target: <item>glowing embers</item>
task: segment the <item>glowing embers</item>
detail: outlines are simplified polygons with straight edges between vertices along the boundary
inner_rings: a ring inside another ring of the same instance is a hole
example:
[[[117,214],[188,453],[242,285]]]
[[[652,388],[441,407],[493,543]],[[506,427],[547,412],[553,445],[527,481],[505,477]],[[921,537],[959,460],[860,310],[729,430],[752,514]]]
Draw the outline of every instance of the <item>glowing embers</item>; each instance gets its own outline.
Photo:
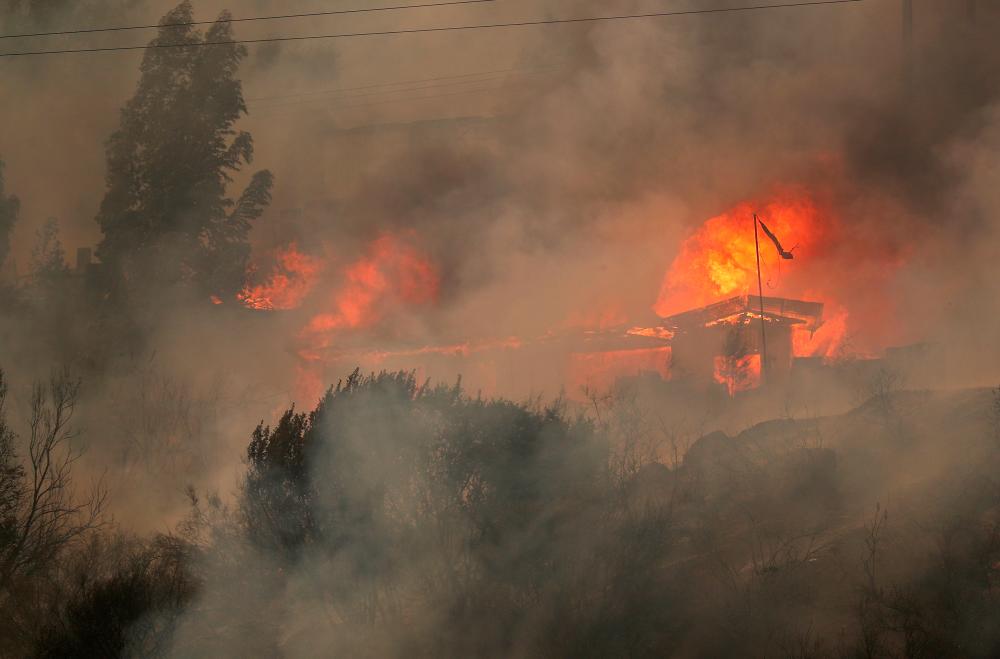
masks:
[[[274,254],[274,265],[270,275],[266,281],[254,286],[246,285],[236,298],[249,308],[260,310],[284,310],[297,308],[313,288],[323,269],[323,261],[298,251],[297,246],[294,242]]]
[[[731,398],[737,393],[759,387],[762,383],[761,376],[761,356],[757,354],[751,354],[740,357],[732,356],[715,356],[714,361],[714,378],[715,382],[725,385]]]
[[[664,327],[660,326],[661,327],[634,327],[627,330],[626,334],[630,336],[638,336],[659,339],[666,341],[668,341],[673,338],[674,332]]]
[[[375,349],[353,352],[352,356],[365,363],[379,364],[394,359],[435,355],[461,357],[466,358],[475,354],[492,351],[507,350],[516,350],[523,346],[522,341],[516,337],[510,337],[506,339],[489,340],[446,345],[424,346],[415,348],[387,349]]]
[[[664,319],[664,326],[676,333],[672,341],[674,376],[690,379],[696,386],[712,383],[724,384],[730,395],[762,385],[765,374],[768,383],[777,383],[785,380],[790,373],[793,356],[793,334],[815,332],[822,327],[823,304],[813,302],[772,297],[738,296],[703,307],[683,312]],[[767,355],[766,374],[762,373],[763,354]]]

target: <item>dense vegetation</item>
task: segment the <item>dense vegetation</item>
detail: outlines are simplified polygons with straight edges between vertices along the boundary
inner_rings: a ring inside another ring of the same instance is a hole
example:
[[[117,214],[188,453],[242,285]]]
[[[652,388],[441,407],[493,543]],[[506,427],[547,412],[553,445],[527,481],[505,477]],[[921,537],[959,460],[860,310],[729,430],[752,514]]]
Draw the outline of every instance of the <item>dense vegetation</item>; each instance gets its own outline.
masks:
[[[33,322],[3,330],[24,333],[7,340],[57,355],[58,361],[100,371],[112,358],[144,349],[142,342],[164,317],[176,312],[179,302],[233,299],[245,282],[249,261],[251,228],[270,204],[273,176],[267,169],[252,173],[238,195],[230,192],[235,179],[254,158],[254,142],[250,133],[237,127],[247,110],[238,68],[246,55],[245,47],[235,42],[229,12],[223,12],[204,31],[199,28],[190,2],[185,0],[162,17],[157,33],[143,57],[134,94],[122,107],[119,124],[106,141],[106,189],[95,219],[102,234],[95,253],[99,260],[75,271],[68,263],[60,240],[58,219],[48,218],[37,232],[28,268],[17,273],[9,253],[11,233],[21,214],[19,199],[5,190],[4,163],[0,159],[0,300],[11,317],[29,317]],[[41,3],[16,3],[9,11],[24,22],[24,29],[42,29],[49,15]],[[157,46],[213,43],[211,47],[174,48]]]
[[[983,434],[960,442],[968,452],[949,476],[936,477],[900,497],[893,509],[861,505],[865,478],[891,472],[920,452],[920,433],[900,437],[900,424],[880,425],[887,411],[875,401],[836,423],[870,428],[864,444],[819,445],[816,424],[772,421],[733,439],[717,433],[699,439],[675,465],[649,458],[627,399],[607,400],[586,418],[558,404],[548,407],[469,397],[457,386],[420,385],[409,373],[353,373],[307,414],[288,409],[274,426],[260,424],[250,435],[241,487],[233,500],[191,492],[191,514],[173,532],[146,538],[124,536],[102,512],[107,490],[75,487],[72,422],[77,384],[63,375],[35,390],[26,443],[4,416],[2,428],[2,632],[6,656],[588,656],[991,657],[1000,649],[998,574],[1000,570],[1000,484],[995,477],[998,449],[994,425],[973,426]],[[980,410],[996,403],[976,394]]]
[[[191,4],[185,1],[163,18],[156,42],[221,42],[210,48],[148,49],[138,83],[107,146],[107,188],[98,216],[101,262],[88,272],[70,272],[54,219],[41,226],[27,277],[0,283],[0,339],[16,383],[0,375],[0,657],[188,657],[275,656],[538,657],[623,656],[843,658],[996,657],[1000,647],[1000,392],[908,393],[883,372],[871,383],[856,411],[827,419],[781,419],[755,426],[732,438],[719,432],[680,438],[671,419],[649,414],[667,406],[622,390],[593,396],[587,409],[559,400],[547,404],[472,397],[458,385],[420,384],[412,373],[352,374],[307,411],[288,409],[272,424],[239,419],[241,453],[228,454],[217,422],[224,401],[157,369],[142,343],[164,317],[209,308],[210,296],[232,298],[246,274],[250,227],[270,201],[271,175],[258,171],[238,195],[227,188],[254,156],[251,136],[235,127],[246,110],[237,71],[246,51],[233,41],[227,14],[203,33],[193,26]],[[155,508],[153,489],[175,497],[211,463],[228,463],[244,458],[236,491],[189,491],[183,522]],[[0,162],[0,272],[21,210],[17,197],[6,189]],[[26,26],[40,25],[72,2],[7,2]],[[139,533],[108,513],[132,506],[154,520],[157,533]],[[32,385],[52,362],[73,367]]]

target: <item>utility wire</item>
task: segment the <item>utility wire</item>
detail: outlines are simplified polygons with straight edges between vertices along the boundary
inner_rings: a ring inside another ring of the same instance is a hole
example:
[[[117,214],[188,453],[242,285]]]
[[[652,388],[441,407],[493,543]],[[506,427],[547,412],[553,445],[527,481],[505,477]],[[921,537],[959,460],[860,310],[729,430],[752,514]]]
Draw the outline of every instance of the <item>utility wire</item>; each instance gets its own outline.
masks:
[[[223,41],[184,43],[151,43],[146,45],[10,52],[0,53],[0,57],[15,57],[79,53],[114,52],[145,50],[149,48],[177,48],[284,42],[361,37],[382,36],[505,28],[618,21],[624,20],[702,14],[715,14],[759,10],[845,4],[861,2],[865,0],[815,0],[804,2],[695,10],[659,12],[565,19],[548,19],[516,22],[386,30],[379,31],[296,36],[272,37]]]
[[[0,34],[0,39],[5,39],[73,35],[175,27],[183,27],[219,23],[232,23],[265,21],[338,15],[402,10],[489,3],[497,0],[449,0],[439,2],[422,4],[389,6],[372,8],[321,11],[279,15],[238,18],[222,18],[214,20],[210,20],[140,25],[74,29],[44,32],[9,34]]]

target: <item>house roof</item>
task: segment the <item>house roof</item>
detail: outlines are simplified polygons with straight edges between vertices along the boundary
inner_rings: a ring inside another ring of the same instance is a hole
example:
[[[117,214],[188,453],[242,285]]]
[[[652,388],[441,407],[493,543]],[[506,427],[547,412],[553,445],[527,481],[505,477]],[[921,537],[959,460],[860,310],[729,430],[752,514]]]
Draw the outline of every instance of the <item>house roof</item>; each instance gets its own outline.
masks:
[[[668,316],[662,320],[662,325],[670,330],[681,331],[709,326],[721,323],[743,322],[749,318],[759,318],[761,314],[761,298],[757,296],[743,295],[734,297],[696,309]],[[823,303],[763,296],[763,314],[765,319],[772,322],[791,325],[798,325],[810,331],[815,331],[822,323]]]

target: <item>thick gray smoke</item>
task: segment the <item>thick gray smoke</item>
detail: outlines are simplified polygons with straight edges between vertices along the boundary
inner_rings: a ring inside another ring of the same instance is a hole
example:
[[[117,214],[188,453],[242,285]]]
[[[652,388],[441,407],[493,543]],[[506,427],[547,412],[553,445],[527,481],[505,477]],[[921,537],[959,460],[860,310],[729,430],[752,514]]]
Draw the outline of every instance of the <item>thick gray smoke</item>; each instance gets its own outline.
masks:
[[[441,303],[407,326],[409,343],[428,345],[512,336],[535,337],[580,317],[599,317],[610,308],[623,317],[645,320],[684,231],[743,200],[766,197],[776,185],[802,185],[829,203],[842,229],[823,269],[872,308],[891,296],[897,332],[860,326],[876,336],[870,344],[928,339],[968,325],[949,305],[981,296],[955,295],[982,284],[967,256],[986,245],[994,227],[989,209],[967,198],[988,158],[997,56],[988,39],[996,10],[980,6],[973,24],[964,7],[917,1],[911,82],[906,84],[900,5],[882,2],[575,25],[255,45],[242,71],[250,115],[242,124],[256,136],[256,164],[276,172],[275,201],[255,233],[260,250],[293,239],[320,256],[351,262],[380,231],[410,232],[442,275]],[[96,54],[8,60],[5,87],[7,185],[24,201],[13,253],[24,271],[36,229],[46,217],[57,216],[69,253],[99,238],[91,219],[101,195],[102,145],[135,81],[137,54]],[[515,3],[341,16],[319,20],[237,24],[238,37],[255,37],[657,10],[647,2],[622,2],[612,7]],[[28,3],[8,9],[11,28],[153,21],[171,5],[147,2],[112,8],[67,6],[26,15]],[[86,44],[143,43],[146,32],[88,36]],[[83,43],[55,36],[44,40],[10,40],[7,47]],[[267,3],[231,8],[240,16],[273,12]],[[222,5],[201,3],[198,18],[210,19]],[[880,276],[886,262],[899,260],[903,266]],[[672,11],[703,7],[692,2],[671,5]],[[866,272],[867,286],[849,271]],[[969,265],[955,273],[954,257]]]
[[[743,201],[764,202],[779,189],[807,191],[830,226],[806,271],[850,312],[849,333],[859,352],[873,355],[892,345],[926,342],[944,346],[946,370],[935,374],[937,388],[994,385],[1000,362],[1000,192],[1000,51],[995,44],[1000,12],[992,3],[915,0],[912,45],[907,51],[901,1],[867,0],[855,3],[593,23],[253,44],[239,72],[249,112],[238,125],[254,135],[254,162],[232,182],[237,190],[257,168],[275,173],[274,200],[252,231],[257,283],[266,282],[276,251],[290,246],[322,266],[297,308],[253,313],[237,302],[170,305],[133,329],[141,339],[95,350],[87,340],[102,300],[41,294],[0,309],[0,362],[12,382],[26,383],[66,364],[84,374],[78,421],[87,452],[78,465],[123,493],[108,502],[122,528],[141,533],[172,529],[190,509],[182,489],[189,484],[233,502],[250,429],[260,419],[271,422],[292,403],[308,412],[327,385],[356,366],[412,369],[446,383],[461,375],[468,392],[550,400],[579,383],[566,375],[567,335],[611,325],[650,325],[665,274],[690,231]],[[26,285],[39,230],[54,216],[72,269],[77,248],[95,246],[102,238],[94,220],[105,191],[105,145],[138,81],[141,51],[0,58],[0,146],[5,193],[21,200],[8,264]],[[328,556],[308,555],[299,563],[230,537],[215,539],[198,564],[205,582],[194,611],[223,610],[235,600],[279,606],[274,622],[292,657],[352,648],[354,631],[335,606],[373,606],[350,598],[331,603],[313,581],[344,568]],[[742,0],[617,0],[610,2],[499,0],[495,3],[234,24],[237,38],[257,38],[743,6]],[[617,448],[624,437],[660,437],[644,455],[678,466],[685,447],[705,431],[743,429],[749,421],[778,416],[781,405],[725,412],[717,400],[653,404],[643,420],[600,417],[612,399],[573,390],[568,397],[604,424]],[[778,451],[794,472],[797,449],[824,450],[823,436],[850,448],[843,505],[851,514],[908,483],[904,471],[931,479],[941,475],[930,430],[904,470],[879,453],[875,487],[865,489],[867,450],[853,443],[852,429],[872,427],[851,416],[801,428]],[[8,0],[0,4],[0,31],[6,34],[91,26],[154,23],[175,4],[167,0],[97,0],[85,3]],[[881,440],[900,441],[899,411],[885,406],[902,385],[884,373],[824,412],[875,397],[864,413]],[[149,30],[0,40],[0,51],[147,43]],[[196,1],[197,18],[209,21],[227,8],[237,17],[332,9],[329,2]],[[390,283],[352,286],[387,235],[405,256],[389,258]],[[387,587],[400,597],[419,591],[418,575],[441,558],[423,547]],[[178,648],[201,647],[204,620],[181,617]],[[446,616],[434,607],[395,619],[432,633]],[[264,585],[226,582],[236,564],[281,577]],[[367,465],[366,480],[401,485],[392,464]],[[985,393],[954,403],[980,426]],[[422,272],[413,260],[433,269],[433,295],[407,288]],[[387,446],[403,431],[380,426],[367,440]],[[397,629],[376,655],[408,647]],[[683,549],[668,560],[704,560],[709,553]],[[337,329],[309,334],[317,316]],[[14,386],[10,399],[24,407],[29,393]],[[739,455],[738,469],[767,462]],[[705,615],[726,616],[714,603],[704,602]],[[326,625],[319,640],[302,631]],[[699,496],[712,488],[700,482],[690,490]],[[584,551],[601,552],[603,535]]]
[[[362,348],[442,346],[517,338],[528,342],[569,326],[599,325],[605,317],[641,324],[648,321],[662,278],[687,230],[742,200],[765,198],[776,186],[801,185],[826,205],[840,227],[811,271],[853,307],[857,342],[873,352],[891,344],[932,339],[955,347],[955,380],[985,381],[997,359],[994,277],[995,205],[988,192],[996,127],[996,50],[989,41],[996,10],[980,6],[973,20],[963,7],[916,1],[911,80],[906,79],[900,5],[880,2],[572,25],[253,45],[241,71],[256,148],[255,165],[275,172],[274,203],[255,228],[254,241],[265,267],[268,249],[295,240],[301,250],[330,263],[316,290],[294,314],[261,322],[208,317],[202,309],[158,320],[151,345],[174,378],[203,381],[206,362],[283,402],[306,395],[296,384],[302,329],[343,284],[342,268],[364,256],[371,241],[386,231],[402,236],[424,255],[441,277],[436,303],[388,311],[362,335],[335,339]],[[103,143],[116,124],[118,110],[135,85],[139,53],[62,55],[5,59],[3,156],[8,189],[23,202],[11,253],[24,276],[37,230],[48,217],[57,217],[68,254],[99,239],[93,218],[102,193]],[[662,7],[627,1],[609,7],[514,2],[237,25],[237,36],[246,38],[648,11]],[[5,9],[7,32],[40,31],[70,26],[156,22],[170,2],[15,4]],[[499,393],[552,395],[567,384],[542,347],[516,362],[525,372],[503,377],[495,364],[446,360],[426,373],[447,379],[464,370],[469,386]],[[5,49],[145,42],[148,31],[5,41]],[[350,354],[315,376],[327,380],[359,360]],[[275,12],[266,2],[231,8],[241,17]],[[198,18],[214,18],[222,3],[199,3]],[[384,365],[423,366],[417,359]],[[703,6],[682,1],[676,11]],[[329,8],[306,2],[301,11]]]

